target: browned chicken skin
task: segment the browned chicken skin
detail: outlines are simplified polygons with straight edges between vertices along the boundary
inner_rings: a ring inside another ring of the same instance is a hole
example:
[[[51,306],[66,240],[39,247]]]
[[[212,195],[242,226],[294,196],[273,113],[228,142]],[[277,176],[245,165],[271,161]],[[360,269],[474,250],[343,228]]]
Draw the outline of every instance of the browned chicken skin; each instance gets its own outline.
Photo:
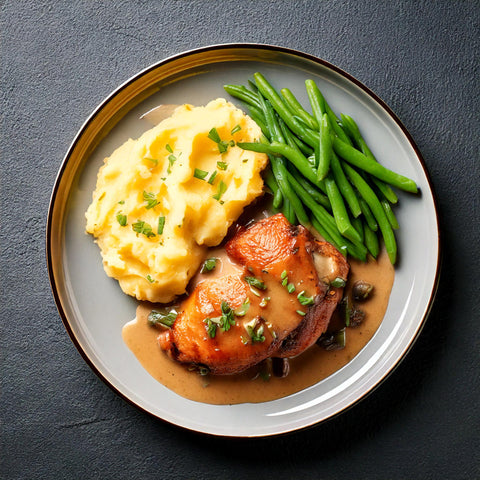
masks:
[[[281,213],[252,224],[248,228],[242,227],[226,245],[225,249],[229,256],[242,267],[238,273],[201,281],[183,303],[173,327],[159,336],[159,346],[178,362],[207,366],[212,374],[230,374],[240,372],[268,357],[292,357],[301,353],[315,342],[326,329],[331,316],[342,296],[342,288],[329,288],[329,282],[338,277],[346,280],[349,269],[348,264],[342,255],[330,244],[316,241],[304,227],[291,225]]]

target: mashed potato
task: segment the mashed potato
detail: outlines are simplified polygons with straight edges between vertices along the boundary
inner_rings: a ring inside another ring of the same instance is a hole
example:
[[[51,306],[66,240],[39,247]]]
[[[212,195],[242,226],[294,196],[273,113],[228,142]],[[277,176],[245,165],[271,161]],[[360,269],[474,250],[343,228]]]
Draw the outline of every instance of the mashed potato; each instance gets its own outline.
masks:
[[[263,183],[260,173],[268,161],[266,155],[239,149],[234,142],[252,142],[260,136],[261,130],[248,116],[224,99],[216,99],[203,108],[184,105],[177,108],[173,115],[145,133],[137,140],[130,139],[106,159],[98,174],[96,189],[93,194],[93,200],[86,213],[87,224],[86,231],[94,236],[100,248],[106,273],[118,280],[123,291],[139,299],[154,302],[168,302],[184,292],[189,281],[204,259],[207,247],[218,245],[225,236],[229,227],[239,216],[245,207],[262,193]]]

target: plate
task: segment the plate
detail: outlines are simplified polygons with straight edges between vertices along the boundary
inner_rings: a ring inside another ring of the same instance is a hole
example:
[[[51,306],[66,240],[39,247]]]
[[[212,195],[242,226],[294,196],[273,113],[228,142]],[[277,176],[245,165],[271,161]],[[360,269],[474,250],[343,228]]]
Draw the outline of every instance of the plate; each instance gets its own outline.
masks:
[[[142,71],[115,90],[90,116],[80,130],[69,149],[59,171],[52,193],[47,226],[47,259],[52,290],[61,317],[72,340],[90,367],[122,397],[154,416],[187,429],[215,435],[244,437],[274,435],[300,429],[323,421],[347,409],[373,390],[394,368],[407,353],[422,328],[434,298],[439,272],[439,231],[434,197],[421,155],[409,134],[388,106],[366,87],[350,75],[331,64],[307,54],[275,46],[244,44],[230,44],[201,48],[168,58]],[[260,71],[277,86],[290,88],[304,104],[308,104],[304,86],[305,79],[314,78],[335,112],[347,112],[361,125],[366,141],[383,164],[415,180],[421,191],[421,197],[399,193],[400,207],[396,210],[401,227],[397,235],[401,254],[386,315],[376,334],[351,362],[331,376],[305,390],[281,399],[264,403],[217,406],[194,402],[179,396],[161,385],[146,372],[123,342],[121,334],[123,325],[135,317],[136,301],[122,293],[117,282],[104,274],[98,247],[85,232],[85,213],[95,186],[97,172],[105,157],[130,137],[135,138],[152,126],[141,116],[158,105],[187,103],[202,105],[217,97],[227,97],[222,85],[229,83],[245,84],[255,71]]]

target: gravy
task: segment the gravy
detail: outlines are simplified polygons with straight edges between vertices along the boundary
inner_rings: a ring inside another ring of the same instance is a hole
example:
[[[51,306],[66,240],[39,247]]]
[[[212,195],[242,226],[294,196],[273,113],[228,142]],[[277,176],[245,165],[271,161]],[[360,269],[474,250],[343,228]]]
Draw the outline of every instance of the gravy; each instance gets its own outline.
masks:
[[[389,260],[386,252],[382,250],[376,262],[371,259],[366,263],[350,260],[350,273],[346,291],[348,292],[355,281],[364,280],[374,285],[374,291],[370,298],[359,306],[365,313],[365,320],[357,327],[346,328],[346,346],[343,350],[328,351],[319,346],[314,345],[297,357],[290,360],[290,374],[284,378],[272,376],[266,380],[259,365],[238,375],[216,376],[211,375],[203,376],[172,360],[158,347],[157,340],[159,329],[149,326],[147,318],[153,307],[151,304],[140,304],[137,309],[136,318],[124,326],[122,333],[125,343],[145,369],[158,381],[178,394],[192,400],[212,404],[235,404],[248,402],[255,403],[273,400],[295,393],[317,383],[341,368],[354,358],[373,336],[383,319],[394,280],[394,269]],[[219,258],[216,269],[210,274],[219,275],[236,268],[221,251],[213,251],[209,256]]]

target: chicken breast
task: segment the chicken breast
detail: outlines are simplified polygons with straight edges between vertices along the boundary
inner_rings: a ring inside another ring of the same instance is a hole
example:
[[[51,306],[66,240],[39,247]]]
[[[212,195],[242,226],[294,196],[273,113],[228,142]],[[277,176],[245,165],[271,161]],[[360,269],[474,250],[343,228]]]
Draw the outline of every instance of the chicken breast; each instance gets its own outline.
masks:
[[[330,287],[330,283],[337,278],[347,279],[349,268],[345,259],[331,244],[317,241],[304,227],[291,225],[281,213],[247,226],[240,228],[225,247],[230,259],[238,264],[237,272],[218,278],[207,279],[198,284],[182,305],[172,328],[160,334],[158,341],[161,348],[177,361],[207,367],[212,374],[231,374],[240,372],[268,357],[291,357],[299,354],[312,345],[327,328],[330,318],[342,296],[342,289]]]

